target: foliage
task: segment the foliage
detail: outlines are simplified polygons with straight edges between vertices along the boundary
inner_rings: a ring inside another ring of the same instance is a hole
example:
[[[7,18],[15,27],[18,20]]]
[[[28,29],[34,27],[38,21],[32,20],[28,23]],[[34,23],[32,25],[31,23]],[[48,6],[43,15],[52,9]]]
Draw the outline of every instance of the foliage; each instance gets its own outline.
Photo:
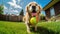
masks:
[[[60,16],[60,14],[58,15],[56,16]]]
[[[24,16],[23,8],[20,13],[20,15]]]
[[[56,21],[56,17],[54,16],[52,16],[50,20],[51,21]]]
[[[41,20],[45,20],[45,16],[42,14],[40,14],[40,16]]]
[[[0,5],[0,14],[3,14],[4,6],[2,5]]]

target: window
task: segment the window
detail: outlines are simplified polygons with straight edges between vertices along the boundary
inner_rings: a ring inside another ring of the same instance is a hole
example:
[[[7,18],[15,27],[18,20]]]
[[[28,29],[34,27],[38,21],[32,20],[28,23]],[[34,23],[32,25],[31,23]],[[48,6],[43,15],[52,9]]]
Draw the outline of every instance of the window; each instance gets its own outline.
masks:
[[[54,16],[55,14],[54,8],[52,7],[51,6],[50,11],[51,16]]]

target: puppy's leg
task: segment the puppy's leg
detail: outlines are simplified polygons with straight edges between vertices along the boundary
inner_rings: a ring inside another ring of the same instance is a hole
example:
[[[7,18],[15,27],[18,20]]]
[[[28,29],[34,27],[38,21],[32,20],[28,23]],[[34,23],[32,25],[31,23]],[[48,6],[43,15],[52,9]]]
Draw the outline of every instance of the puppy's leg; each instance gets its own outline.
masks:
[[[27,32],[30,33],[30,30],[28,22],[29,24],[29,16],[27,12],[26,13],[26,17],[25,15],[26,18],[25,23],[27,28]]]
[[[30,29],[27,21],[26,25],[28,34],[29,32],[30,34]]]

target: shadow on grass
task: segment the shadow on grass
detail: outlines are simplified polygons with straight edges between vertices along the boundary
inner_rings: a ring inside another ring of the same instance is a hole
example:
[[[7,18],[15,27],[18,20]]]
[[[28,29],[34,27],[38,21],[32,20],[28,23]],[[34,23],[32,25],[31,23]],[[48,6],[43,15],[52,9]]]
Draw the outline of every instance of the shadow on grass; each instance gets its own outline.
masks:
[[[37,31],[34,31],[34,27],[31,27],[31,32],[34,32],[36,34],[59,34],[59,32],[55,32],[51,30],[49,30],[46,28],[45,28],[38,26],[37,29]]]

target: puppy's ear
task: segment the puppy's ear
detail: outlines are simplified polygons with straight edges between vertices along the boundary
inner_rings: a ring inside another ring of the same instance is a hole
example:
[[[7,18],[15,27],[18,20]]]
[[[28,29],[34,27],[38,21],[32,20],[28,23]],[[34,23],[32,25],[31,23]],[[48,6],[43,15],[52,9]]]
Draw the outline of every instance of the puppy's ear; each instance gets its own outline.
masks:
[[[37,6],[39,7],[39,14],[42,10],[41,6]]]
[[[39,8],[40,12],[42,9],[42,7],[40,5]]]
[[[26,12],[28,12],[28,5],[26,8]]]

